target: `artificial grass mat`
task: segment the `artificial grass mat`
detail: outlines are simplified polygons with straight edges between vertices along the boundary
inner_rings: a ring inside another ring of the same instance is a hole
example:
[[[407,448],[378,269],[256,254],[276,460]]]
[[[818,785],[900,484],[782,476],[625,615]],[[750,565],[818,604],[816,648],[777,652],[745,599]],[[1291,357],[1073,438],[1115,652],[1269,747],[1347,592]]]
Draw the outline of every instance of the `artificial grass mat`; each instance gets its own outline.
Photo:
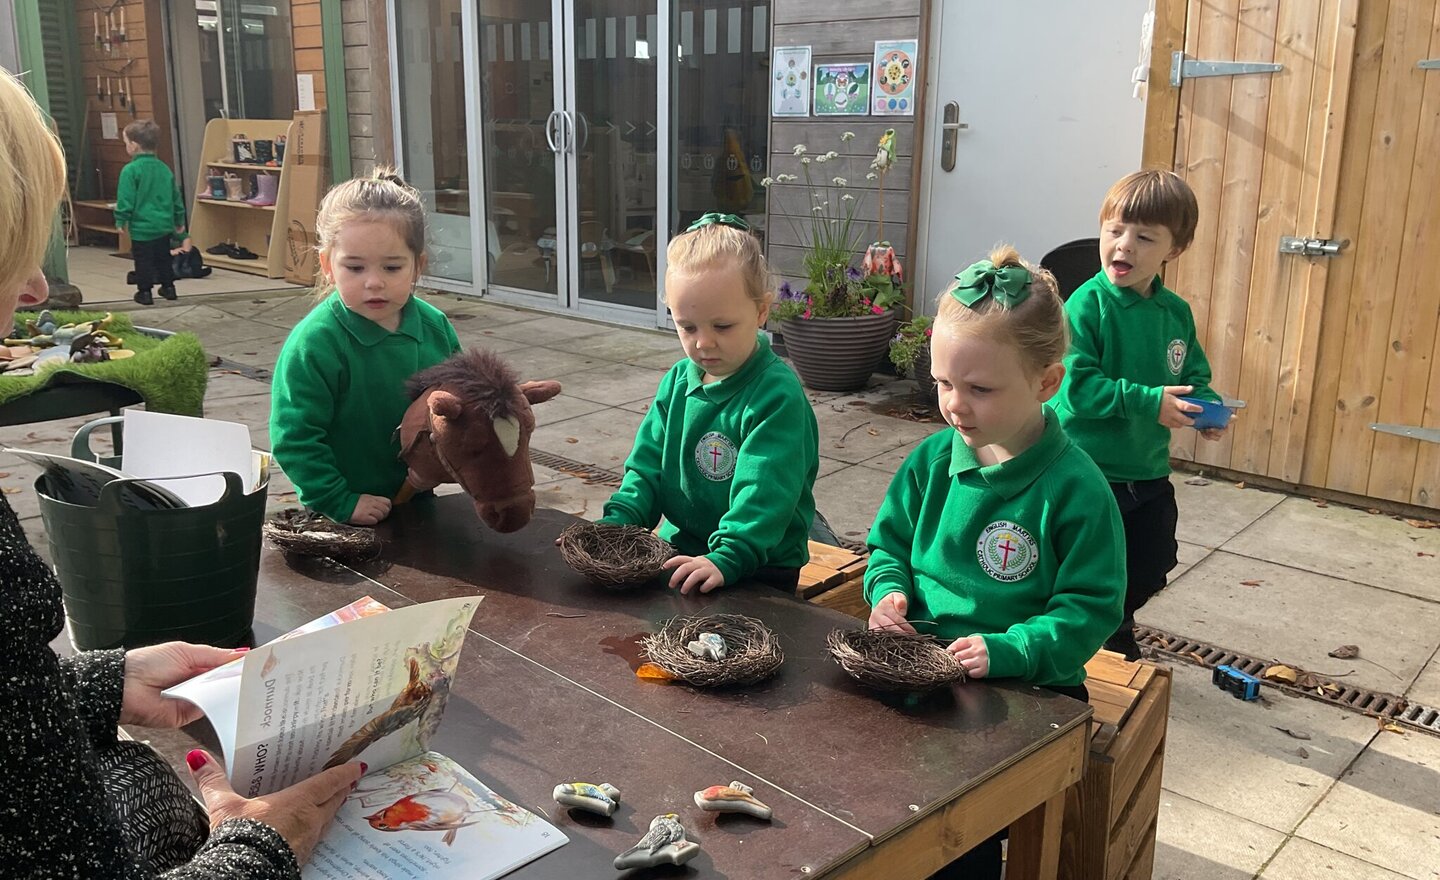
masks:
[[[28,376],[0,375],[0,406],[49,386],[67,383],[106,382],[130,388],[142,396],[149,411],[195,416],[201,415],[208,376],[208,363],[199,339],[191,333],[179,333],[160,340],[138,332],[128,314],[114,313],[105,329],[122,340],[122,347],[135,350],[135,356],[127,359],[88,364],[63,363]],[[105,312],[52,310],[51,314],[60,325],[103,319]],[[21,326],[37,317],[37,312],[16,313],[16,323]]]

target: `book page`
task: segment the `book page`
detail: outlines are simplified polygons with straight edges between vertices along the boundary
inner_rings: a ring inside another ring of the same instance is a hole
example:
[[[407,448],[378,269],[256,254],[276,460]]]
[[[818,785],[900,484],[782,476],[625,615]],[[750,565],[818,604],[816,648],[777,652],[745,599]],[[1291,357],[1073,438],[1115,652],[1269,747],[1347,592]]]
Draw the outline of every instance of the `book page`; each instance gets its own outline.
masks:
[[[167,480],[165,486],[192,506],[208,505],[220,499],[225,489],[224,479],[217,473],[228,471],[237,473],[248,492],[256,483],[256,462],[252,455],[249,427],[238,423],[129,409],[125,411],[124,432],[125,443],[121,469],[131,476],[146,478],[190,477],[182,480]],[[196,474],[218,474],[214,476],[189,477]]]
[[[236,791],[248,798],[280,790],[328,767],[361,759],[375,770],[421,753],[440,722],[467,629],[481,597],[471,596],[420,604],[271,643],[249,652],[243,664],[233,751],[226,756],[227,772]]]
[[[428,880],[492,880],[568,842],[568,838],[548,822],[501,797],[449,759],[432,751],[364,776],[339,811],[302,871],[302,880],[411,880],[418,877]]]

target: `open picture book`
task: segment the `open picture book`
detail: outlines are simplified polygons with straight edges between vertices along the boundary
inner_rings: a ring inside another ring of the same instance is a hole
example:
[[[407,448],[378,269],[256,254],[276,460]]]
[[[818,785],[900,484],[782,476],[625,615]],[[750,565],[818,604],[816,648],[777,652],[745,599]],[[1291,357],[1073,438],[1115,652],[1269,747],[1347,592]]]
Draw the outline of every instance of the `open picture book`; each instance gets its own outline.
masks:
[[[369,596],[309,623],[231,663],[169,689],[164,694],[192,702],[205,712],[221,743],[227,775],[236,792],[252,798],[283,789],[327,768],[359,759],[369,768],[340,810],[301,874],[308,880],[339,878],[468,878],[497,878],[567,842],[567,837],[549,823],[501,797],[453,761],[427,748],[440,724],[468,626],[482,598],[475,596],[429,602],[392,611]]]

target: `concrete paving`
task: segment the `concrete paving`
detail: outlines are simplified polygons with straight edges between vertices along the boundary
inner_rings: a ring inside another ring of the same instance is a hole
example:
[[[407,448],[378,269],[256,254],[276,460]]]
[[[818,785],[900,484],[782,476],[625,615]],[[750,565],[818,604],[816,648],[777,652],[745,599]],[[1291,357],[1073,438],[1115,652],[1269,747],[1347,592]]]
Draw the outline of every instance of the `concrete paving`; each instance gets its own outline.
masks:
[[[1295,880],[1330,876],[1339,880],[1440,879],[1440,737],[1383,731],[1368,716],[1268,689],[1262,702],[1241,703],[1213,688],[1205,670],[1176,666],[1153,876],[1170,880]],[[1138,614],[1141,622],[1262,657],[1274,657],[1326,673],[1350,673],[1344,680],[1440,705],[1440,530],[1420,529],[1388,516],[1178,474],[1180,560],[1170,587]],[[536,450],[619,472],[661,375],[681,355],[673,335],[499,306],[452,294],[428,297],[450,315],[464,344],[492,347],[529,378],[559,378],[565,393],[537,408]],[[268,446],[269,385],[231,367],[271,368],[287,331],[311,306],[303,290],[278,290],[249,276],[222,279],[232,292],[201,295],[200,282],[182,282],[179,301],[142,309],[115,292],[113,273],[123,282],[124,263],[106,255],[72,257],[72,275],[107,279],[104,287],[81,286],[93,306],[130,309],[139,324],[197,332],[209,352],[227,361],[211,372],[205,414],[247,424],[257,447]],[[913,404],[913,383],[879,376],[857,394],[809,393],[822,432],[816,500],[842,536],[862,541],[890,478],[911,449],[940,426],[894,417]],[[611,490],[561,471],[536,466],[539,503],[584,517],[597,517]],[[31,467],[0,453],[0,484],[34,542],[45,550]],[[0,429],[0,444],[65,453],[82,418]],[[269,490],[274,509],[296,504],[292,486],[277,472]],[[1359,658],[1338,661],[1325,654],[1342,643],[1360,645]],[[104,449],[109,435],[96,434],[96,449]]]

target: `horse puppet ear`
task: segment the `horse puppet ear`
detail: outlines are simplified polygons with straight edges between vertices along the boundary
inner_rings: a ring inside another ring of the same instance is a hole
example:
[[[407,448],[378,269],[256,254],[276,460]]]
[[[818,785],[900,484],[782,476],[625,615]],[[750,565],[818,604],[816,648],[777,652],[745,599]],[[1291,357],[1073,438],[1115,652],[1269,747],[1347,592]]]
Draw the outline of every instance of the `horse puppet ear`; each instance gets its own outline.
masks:
[[[520,383],[519,388],[529,402],[533,405],[547,401],[558,395],[561,391],[561,384],[553,380],[545,380],[543,381],[528,381]]]
[[[429,394],[428,401],[429,410],[433,415],[454,421],[462,417],[464,409],[463,404],[459,397],[448,391],[441,389],[436,389]]]

